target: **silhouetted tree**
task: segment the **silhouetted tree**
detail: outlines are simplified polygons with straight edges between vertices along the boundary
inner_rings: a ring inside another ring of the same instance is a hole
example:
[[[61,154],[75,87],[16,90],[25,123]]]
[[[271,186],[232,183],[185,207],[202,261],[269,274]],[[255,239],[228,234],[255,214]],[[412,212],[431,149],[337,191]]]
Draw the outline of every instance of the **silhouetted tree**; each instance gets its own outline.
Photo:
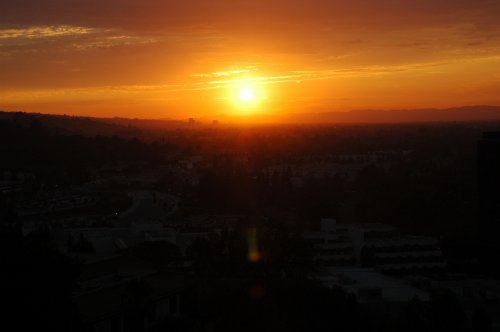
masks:
[[[31,233],[25,237],[18,233],[3,234],[0,246],[0,260],[3,271],[0,282],[2,290],[1,302],[4,309],[4,320],[0,323],[6,326],[14,326],[19,330],[39,330],[62,331],[75,330],[78,326],[78,322],[76,310],[71,298],[72,291],[76,289],[80,268],[80,263],[62,254],[58,251],[47,230],[42,229]]]
[[[458,331],[462,330],[466,319],[466,317],[462,307],[453,292],[447,289],[441,288],[431,291],[430,312],[431,326],[434,331],[438,331],[449,330]]]

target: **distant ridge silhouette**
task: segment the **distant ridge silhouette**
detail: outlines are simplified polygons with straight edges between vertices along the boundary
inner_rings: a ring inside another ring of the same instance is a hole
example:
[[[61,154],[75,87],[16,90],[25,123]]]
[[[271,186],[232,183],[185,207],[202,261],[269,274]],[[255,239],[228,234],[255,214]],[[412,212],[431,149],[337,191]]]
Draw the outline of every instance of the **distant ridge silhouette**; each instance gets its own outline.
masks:
[[[423,122],[456,122],[479,121],[500,121],[500,106],[482,105],[467,106],[443,109],[430,108],[424,109],[379,110],[373,109],[348,111],[295,113],[284,116],[270,116],[268,121],[259,121],[259,123],[282,123],[325,124],[344,123],[348,124],[361,123],[400,123]],[[42,120],[46,129],[54,128],[58,131],[88,135],[104,135],[115,134],[127,136],[137,135],[140,131],[149,129],[158,130],[177,127],[183,127],[189,125],[185,119],[180,120],[168,119],[148,119],[126,118],[119,117],[109,118],[33,113],[0,111],[0,121],[12,119],[18,122],[28,124],[34,119]],[[212,124],[212,117],[200,118],[201,123]],[[220,120],[227,120],[227,123],[232,123],[232,118],[220,116]]]
[[[430,108],[428,109],[411,109],[389,110],[354,110],[346,112],[328,112],[306,113],[298,113],[290,116],[289,122],[318,123],[388,123],[411,122],[440,122],[485,121],[500,120],[500,106],[480,105],[475,105],[471,106],[467,106],[443,109]]]

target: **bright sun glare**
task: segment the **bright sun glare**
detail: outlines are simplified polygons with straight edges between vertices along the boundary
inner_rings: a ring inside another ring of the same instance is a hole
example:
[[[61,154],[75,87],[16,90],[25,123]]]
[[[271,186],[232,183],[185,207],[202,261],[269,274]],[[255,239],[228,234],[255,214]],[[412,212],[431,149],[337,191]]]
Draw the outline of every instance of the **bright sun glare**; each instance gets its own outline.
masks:
[[[252,84],[252,82],[243,82],[242,84],[238,84],[230,87],[227,99],[232,102],[233,110],[233,115],[243,116],[244,117],[260,115],[264,110],[264,103],[267,99],[266,92],[261,85],[256,84]]]
[[[254,97],[254,93],[252,89],[248,88],[242,88],[240,91],[240,99],[243,101],[251,101]]]

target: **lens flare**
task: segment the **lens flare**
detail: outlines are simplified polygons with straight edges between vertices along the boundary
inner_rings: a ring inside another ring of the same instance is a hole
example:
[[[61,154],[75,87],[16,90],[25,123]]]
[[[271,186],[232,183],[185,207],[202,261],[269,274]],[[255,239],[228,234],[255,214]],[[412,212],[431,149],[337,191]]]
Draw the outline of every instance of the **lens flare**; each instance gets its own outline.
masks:
[[[251,228],[248,232],[247,240],[248,242],[248,258],[249,262],[253,263],[257,263],[260,259],[260,253],[258,247],[257,229],[255,228]]]

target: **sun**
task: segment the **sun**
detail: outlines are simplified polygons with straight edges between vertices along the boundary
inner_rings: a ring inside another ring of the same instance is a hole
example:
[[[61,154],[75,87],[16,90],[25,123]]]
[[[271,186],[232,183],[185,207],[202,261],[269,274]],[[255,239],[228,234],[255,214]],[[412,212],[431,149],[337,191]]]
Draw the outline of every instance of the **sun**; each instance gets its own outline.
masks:
[[[240,99],[241,100],[246,102],[254,99],[254,91],[250,88],[242,88],[239,93]]]
[[[233,85],[228,86],[227,95],[220,99],[224,99],[230,102],[231,106],[231,114],[236,116],[248,118],[263,114],[265,111],[265,104],[268,99],[268,94],[263,84],[255,84],[254,80],[248,79],[242,82],[237,82]]]

